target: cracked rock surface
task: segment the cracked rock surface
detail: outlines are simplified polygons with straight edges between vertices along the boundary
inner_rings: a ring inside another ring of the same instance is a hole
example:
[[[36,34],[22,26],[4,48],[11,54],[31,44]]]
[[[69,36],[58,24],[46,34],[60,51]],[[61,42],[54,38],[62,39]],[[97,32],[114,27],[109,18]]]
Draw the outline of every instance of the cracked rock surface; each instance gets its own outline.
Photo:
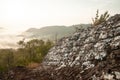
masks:
[[[53,48],[51,48],[49,52],[46,56],[42,63],[42,68],[41,66],[35,69],[31,70],[23,69],[20,71],[12,70],[12,71],[9,75],[9,80],[120,80],[120,14],[115,14],[117,15],[113,16],[110,18],[105,22],[97,26],[93,27],[89,27],[86,29],[81,29],[72,35],[73,36],[63,38],[60,40],[58,42]],[[17,76],[17,77],[15,76],[16,74]],[[19,79],[17,78],[20,77]]]
[[[120,14],[118,14],[110,18],[109,19],[109,20],[97,26],[93,27],[88,27],[90,28],[80,30],[72,35],[71,37],[67,37],[60,40],[57,44],[57,45],[52,48],[49,52],[45,58],[43,62],[43,65],[45,68],[50,66],[54,67],[54,69],[59,71],[58,73],[63,73],[58,70],[63,69],[69,67],[80,67],[80,74],[82,79],[85,80],[91,79],[95,80],[104,79],[120,79]]]

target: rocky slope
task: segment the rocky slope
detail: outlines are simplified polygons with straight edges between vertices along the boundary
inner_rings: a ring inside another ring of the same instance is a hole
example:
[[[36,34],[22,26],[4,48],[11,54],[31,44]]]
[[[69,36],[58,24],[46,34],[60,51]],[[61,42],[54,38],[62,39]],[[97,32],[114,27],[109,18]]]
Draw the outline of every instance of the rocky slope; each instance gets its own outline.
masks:
[[[78,74],[79,75],[80,73],[81,77],[80,78],[84,80],[93,79],[93,80],[108,79],[120,79],[120,15],[118,14],[109,19],[109,20],[97,26],[93,27],[88,27],[90,28],[80,30],[74,34],[70,37],[61,39],[56,46],[55,46],[50,50],[43,63],[44,67],[46,68],[50,66],[52,66],[56,69],[54,70],[59,70],[63,69],[67,67],[78,67],[79,65],[80,71]],[[78,79],[73,79],[76,80],[80,80]],[[63,72],[61,73],[64,73],[64,69]],[[71,70],[70,74],[72,72]],[[69,79],[64,79],[67,80]],[[71,80],[73,80],[72,78]]]
[[[17,69],[15,69],[11,70],[8,74],[10,75],[5,75],[6,79],[5,80],[49,80],[120,80],[120,14],[117,14],[109,19],[109,20],[99,25],[94,27],[90,27],[86,29],[81,29],[70,37],[62,38],[49,52],[46,56],[43,62],[42,61],[42,66],[32,70],[28,70],[23,68]]]

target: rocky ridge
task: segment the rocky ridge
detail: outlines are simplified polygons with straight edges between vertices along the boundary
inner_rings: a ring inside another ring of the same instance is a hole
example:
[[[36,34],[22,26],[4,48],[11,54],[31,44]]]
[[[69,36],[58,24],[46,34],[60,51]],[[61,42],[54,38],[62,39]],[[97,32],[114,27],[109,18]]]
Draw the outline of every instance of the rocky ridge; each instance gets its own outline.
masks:
[[[49,52],[45,58],[43,62],[43,66],[46,68],[50,67],[52,66],[55,70],[59,70],[58,71],[67,67],[80,67],[80,71],[81,72],[77,73],[81,75],[81,79],[86,80],[91,79],[95,80],[106,79],[120,79],[120,14],[116,14],[116,15],[108,19],[109,20],[99,25],[94,27],[90,27],[86,29],[82,29],[77,32],[70,37],[67,37],[60,40]],[[78,79],[70,79],[73,80],[80,80]],[[69,79],[64,79],[67,80]],[[58,73],[60,73],[59,71]]]

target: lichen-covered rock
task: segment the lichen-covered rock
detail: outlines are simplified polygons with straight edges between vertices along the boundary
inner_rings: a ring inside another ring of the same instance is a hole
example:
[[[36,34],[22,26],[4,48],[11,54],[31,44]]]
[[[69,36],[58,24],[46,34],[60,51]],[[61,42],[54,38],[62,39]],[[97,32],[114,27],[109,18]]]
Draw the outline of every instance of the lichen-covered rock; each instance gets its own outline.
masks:
[[[74,34],[70,37],[66,37],[61,39],[53,48],[51,48],[49,52],[46,56],[40,67],[31,70],[24,67],[17,67],[9,71],[8,72],[8,73],[4,75],[0,74],[0,80],[120,80],[120,14],[117,14],[109,19],[109,20],[95,27],[89,27],[85,29],[81,29]]]
[[[81,75],[81,79],[86,80],[91,79],[95,80],[106,79],[114,79],[112,80],[120,79],[120,40],[120,14],[117,14],[109,19],[109,20],[95,27],[90,27],[86,29],[83,29],[75,33],[70,37],[64,38],[58,42],[58,44],[51,49],[45,58],[42,64],[43,64],[44,68],[49,67],[47,66],[51,67],[54,66],[54,70],[58,70],[69,67],[74,67],[79,66],[81,71],[77,74],[80,74]],[[57,72],[61,74],[63,72]],[[64,80],[69,80],[67,79],[61,79]],[[76,78],[75,80],[77,80]],[[64,73],[64,70],[63,71]]]

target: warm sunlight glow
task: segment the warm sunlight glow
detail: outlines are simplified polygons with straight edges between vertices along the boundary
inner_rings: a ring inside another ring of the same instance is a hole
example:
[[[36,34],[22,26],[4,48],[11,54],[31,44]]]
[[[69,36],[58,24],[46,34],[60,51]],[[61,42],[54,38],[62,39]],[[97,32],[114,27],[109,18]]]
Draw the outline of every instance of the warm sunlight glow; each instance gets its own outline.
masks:
[[[12,34],[16,33],[21,32],[29,28],[34,27],[40,28],[40,27],[52,25],[70,25],[84,23],[91,23],[91,18],[94,17],[95,13],[97,9],[100,9],[101,12],[106,12],[104,11],[108,10],[110,14],[114,14],[119,12],[120,9],[119,4],[119,0],[99,0],[63,0],[0,0],[0,27],[2,27],[10,31],[6,33],[8,33]]]
[[[24,18],[24,8],[21,6],[17,4],[12,4],[11,2],[11,5],[8,5],[8,12],[6,13],[8,13],[6,17],[8,17],[9,21],[11,18],[12,21],[10,22],[14,21],[13,22],[16,20],[22,20],[20,19]]]

